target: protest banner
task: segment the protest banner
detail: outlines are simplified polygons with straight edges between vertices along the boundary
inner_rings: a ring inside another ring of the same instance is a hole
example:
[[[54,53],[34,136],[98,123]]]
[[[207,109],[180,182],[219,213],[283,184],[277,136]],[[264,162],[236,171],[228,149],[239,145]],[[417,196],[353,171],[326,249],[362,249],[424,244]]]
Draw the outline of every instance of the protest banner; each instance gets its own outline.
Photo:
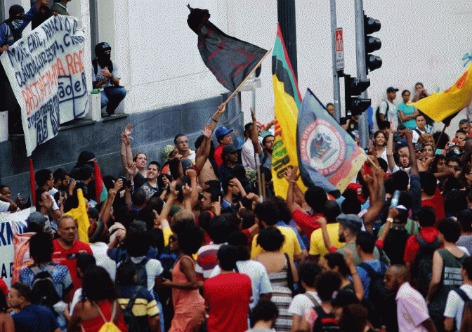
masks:
[[[78,21],[75,17],[57,15],[52,17],[11,46],[0,58],[16,98],[21,108],[22,125],[24,131],[27,156],[31,155],[36,146],[50,140],[58,134],[60,124],[85,116],[88,110],[88,88],[91,82],[87,82],[84,65],[84,46],[85,40],[83,31],[78,29]]]
[[[24,232],[26,224],[26,220],[30,214],[36,208],[27,209],[14,213],[0,213],[0,276],[10,288],[13,275],[14,267],[15,250],[14,247],[14,234],[18,234]]]

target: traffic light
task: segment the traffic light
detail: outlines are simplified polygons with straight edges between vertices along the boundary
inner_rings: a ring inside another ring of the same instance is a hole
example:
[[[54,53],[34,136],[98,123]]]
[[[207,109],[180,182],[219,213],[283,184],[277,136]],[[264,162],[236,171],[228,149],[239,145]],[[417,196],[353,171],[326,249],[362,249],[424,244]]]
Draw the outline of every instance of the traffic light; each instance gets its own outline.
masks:
[[[370,85],[370,79],[360,79],[356,77],[352,77],[352,79],[350,75],[344,75],[345,91],[345,100],[346,114],[349,110],[352,115],[356,115],[360,114],[366,110],[371,104],[371,99],[363,98],[359,97]]]
[[[380,49],[382,44],[380,39],[369,34],[377,32],[381,29],[381,24],[379,20],[364,15],[364,24],[365,46],[366,69],[372,71],[379,68],[382,66],[382,59],[378,56],[371,53]]]

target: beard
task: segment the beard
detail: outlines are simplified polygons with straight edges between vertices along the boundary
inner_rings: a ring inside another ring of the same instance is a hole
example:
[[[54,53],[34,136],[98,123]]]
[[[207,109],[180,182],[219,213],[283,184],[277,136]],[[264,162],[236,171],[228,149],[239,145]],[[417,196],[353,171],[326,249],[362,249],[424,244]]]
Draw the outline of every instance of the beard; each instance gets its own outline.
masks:
[[[342,243],[346,242],[346,240],[344,234],[339,234],[338,237],[338,241]]]
[[[98,58],[98,64],[103,68],[105,67],[110,68],[111,66],[111,55],[104,55]]]

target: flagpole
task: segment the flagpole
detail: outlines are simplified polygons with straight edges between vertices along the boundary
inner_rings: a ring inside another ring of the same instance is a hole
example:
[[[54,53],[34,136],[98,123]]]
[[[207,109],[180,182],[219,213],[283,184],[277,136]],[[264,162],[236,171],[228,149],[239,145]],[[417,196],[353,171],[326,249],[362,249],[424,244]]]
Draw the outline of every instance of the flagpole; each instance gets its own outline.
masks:
[[[440,142],[443,135],[445,131],[448,126],[449,125],[444,124],[443,130],[442,130],[440,135],[437,141],[436,142],[434,149],[435,152],[437,148],[439,143]]]
[[[271,53],[272,49],[271,47],[271,49],[267,51],[261,59],[251,71],[244,79],[239,85],[222,104],[224,106],[226,106],[229,101],[236,95],[243,86],[247,80],[248,80],[261,64],[266,57]]]

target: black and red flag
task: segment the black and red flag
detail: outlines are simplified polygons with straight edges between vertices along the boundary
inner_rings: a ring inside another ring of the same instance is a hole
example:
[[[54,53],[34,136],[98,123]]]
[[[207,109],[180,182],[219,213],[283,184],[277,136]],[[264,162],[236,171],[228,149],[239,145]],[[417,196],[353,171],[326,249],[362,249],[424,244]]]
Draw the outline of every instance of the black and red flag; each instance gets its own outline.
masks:
[[[192,8],[189,5],[190,12],[187,22],[189,26],[198,36],[198,48],[205,65],[210,69],[220,83],[230,91],[234,91],[265,55],[267,51],[259,47],[226,34],[209,21],[210,15],[208,10],[204,9]],[[260,72],[260,66],[256,71],[256,77]]]

